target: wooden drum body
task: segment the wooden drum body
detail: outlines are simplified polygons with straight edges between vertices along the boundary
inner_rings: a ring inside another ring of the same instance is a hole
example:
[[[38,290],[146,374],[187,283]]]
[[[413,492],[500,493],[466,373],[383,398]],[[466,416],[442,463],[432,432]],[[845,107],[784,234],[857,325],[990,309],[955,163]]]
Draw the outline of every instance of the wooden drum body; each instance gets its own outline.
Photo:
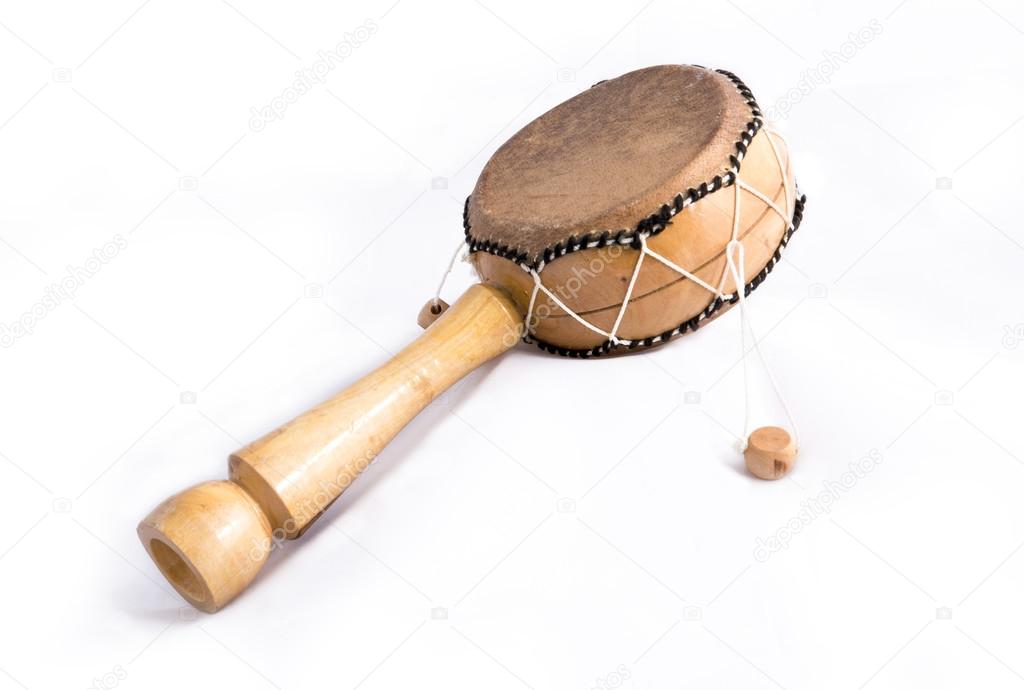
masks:
[[[649,254],[637,275],[626,310],[620,310],[641,253],[641,237],[650,250],[730,297],[738,288],[726,269],[726,248],[732,237],[739,193],[737,238],[745,248],[744,283],[754,288],[776,261],[802,213],[785,142],[762,126],[760,112],[750,92],[734,75],[688,66],[662,66],[643,69],[597,85],[530,123],[499,149],[486,166],[466,206],[465,229],[480,280],[501,286],[530,318],[529,336],[549,351],[580,357],[656,344],[694,328],[734,299],[724,299]],[[556,298],[534,288],[536,279]],[[588,328],[568,310],[598,329]],[[615,339],[608,338],[618,319]]]

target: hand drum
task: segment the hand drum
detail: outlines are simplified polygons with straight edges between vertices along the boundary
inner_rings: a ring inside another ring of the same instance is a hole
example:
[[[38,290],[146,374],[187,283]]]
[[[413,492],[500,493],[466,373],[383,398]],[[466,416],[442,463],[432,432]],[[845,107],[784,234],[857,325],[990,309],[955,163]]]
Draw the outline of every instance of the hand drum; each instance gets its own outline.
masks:
[[[580,358],[637,351],[693,330],[756,288],[771,270],[801,219],[804,199],[797,194],[785,142],[765,128],[750,90],[733,74],[688,65],[645,68],[598,84],[537,118],[500,147],[484,168],[464,212],[465,239],[481,284],[472,287],[405,350],[342,392],[229,457],[229,480],[203,483],[167,499],[139,524],[139,536],[158,567],[183,597],[199,609],[213,612],[241,593],[262,566],[276,538],[297,538],[336,499],[412,417],[468,372],[525,339],[553,353]],[[420,316],[430,322],[441,310],[437,302]]]

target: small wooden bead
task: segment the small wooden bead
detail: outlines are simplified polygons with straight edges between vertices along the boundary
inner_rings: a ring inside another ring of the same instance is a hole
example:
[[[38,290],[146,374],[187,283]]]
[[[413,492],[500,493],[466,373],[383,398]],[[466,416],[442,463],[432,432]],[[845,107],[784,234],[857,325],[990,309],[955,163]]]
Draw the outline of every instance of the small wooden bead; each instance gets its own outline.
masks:
[[[436,305],[432,298],[423,307],[419,313],[417,320],[418,325],[422,328],[426,329],[431,325],[448,309],[449,305],[443,300],[438,299]]]
[[[797,449],[794,441],[790,434],[783,428],[770,426],[757,428],[749,435],[747,448],[744,452],[745,464],[749,471],[757,477],[766,480],[772,480],[780,478],[789,472],[795,460],[797,453]]]

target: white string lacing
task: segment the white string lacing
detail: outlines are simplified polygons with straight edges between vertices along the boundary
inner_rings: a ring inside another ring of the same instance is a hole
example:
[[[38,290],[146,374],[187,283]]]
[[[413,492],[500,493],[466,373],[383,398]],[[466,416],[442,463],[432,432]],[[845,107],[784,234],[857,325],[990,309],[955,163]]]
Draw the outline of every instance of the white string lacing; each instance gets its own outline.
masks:
[[[446,270],[439,283],[434,296],[431,301],[432,308],[438,308],[440,305],[440,295],[447,280],[458,258],[467,248],[464,240],[461,239],[455,251],[452,255]]]
[[[745,250],[739,236],[741,217],[741,192],[746,192],[759,200],[783,219],[788,230],[793,230],[794,198],[789,186],[783,183],[785,208],[781,209],[772,199],[739,178],[737,171],[734,183],[734,210],[731,237],[725,249],[725,264],[717,288],[648,247],[646,234],[639,235],[640,250],[622,302],[611,330],[607,331],[591,323],[568,307],[553,291],[543,284],[539,270],[520,264],[531,276],[534,283],[525,320],[527,337],[531,334],[533,317],[538,294],[542,293],[570,317],[589,330],[603,336],[614,346],[623,342],[617,335],[633,294],[644,260],[648,256],[712,293],[718,300],[739,302],[741,350],[744,374],[744,395],[745,401],[744,432],[738,449],[745,450],[750,432],[751,402],[748,362],[749,350],[755,351],[793,430],[795,443],[799,448],[799,435],[796,423],[763,354],[746,309]],[[786,143],[781,134],[767,127],[763,127],[783,180],[786,176],[785,165],[774,138]],[[460,247],[453,256],[432,303],[437,307],[443,285],[465,243],[460,241]],[[731,276],[736,293],[724,294],[725,283]],[[753,343],[749,349],[746,342],[748,330]]]

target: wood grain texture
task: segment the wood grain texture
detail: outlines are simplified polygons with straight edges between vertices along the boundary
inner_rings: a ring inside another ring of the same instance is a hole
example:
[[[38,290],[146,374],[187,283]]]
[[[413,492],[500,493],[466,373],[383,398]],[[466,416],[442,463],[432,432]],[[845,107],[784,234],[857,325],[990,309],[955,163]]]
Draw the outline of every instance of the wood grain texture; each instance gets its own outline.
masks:
[[[435,303],[433,299],[427,301],[421,309],[417,317],[417,323],[420,327],[425,329],[432,325],[450,305],[443,300],[439,299]]]
[[[229,481],[211,481],[197,485],[167,499],[142,520],[137,529],[139,538],[163,575],[187,601],[200,610],[212,612],[221,608],[246,588],[266,561],[271,548],[272,529],[266,514],[251,496],[237,484]]]
[[[757,428],[750,434],[747,447],[744,452],[745,463],[749,471],[757,477],[766,480],[774,480],[783,477],[792,469],[798,450],[794,440],[788,431],[780,427],[771,426]]]

